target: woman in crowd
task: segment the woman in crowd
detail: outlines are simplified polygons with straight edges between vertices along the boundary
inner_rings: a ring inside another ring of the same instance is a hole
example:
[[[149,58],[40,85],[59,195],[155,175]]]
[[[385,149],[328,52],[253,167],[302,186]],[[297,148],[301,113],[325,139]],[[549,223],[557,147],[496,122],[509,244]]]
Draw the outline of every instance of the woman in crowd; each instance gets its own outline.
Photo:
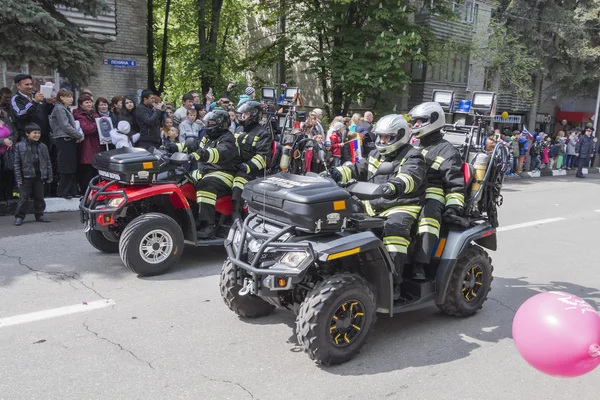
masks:
[[[64,198],[69,199],[78,194],[75,176],[77,169],[77,144],[85,138],[78,132],[74,118],[69,108],[73,102],[73,92],[66,90],[60,90],[56,96],[56,100],[54,109],[50,117],[50,124],[52,128],[52,135],[57,151],[57,159],[59,179],[57,195]]]
[[[92,160],[94,156],[102,150],[100,146],[98,131],[95,119],[99,117],[94,111],[92,99],[90,96],[84,95],[79,97],[78,102],[78,108],[73,112],[75,120],[79,122],[84,135],[84,140],[80,143],[79,152],[79,161],[78,172],[80,189],[80,193],[84,193],[91,179],[97,175],[97,171],[92,165]]]
[[[140,130],[135,117],[135,110],[136,106],[134,100],[128,96],[124,96],[122,99],[122,107],[119,118],[119,121],[127,121],[130,125],[131,130],[131,134],[139,133]]]
[[[352,115],[352,116],[350,125],[349,130],[353,132],[356,132],[357,126],[360,124],[361,120],[361,115],[357,113],[356,113]]]
[[[112,112],[110,111],[110,107],[109,103],[107,99],[103,97],[98,97],[95,103],[94,109],[97,115],[104,121],[109,121],[110,125],[102,123],[101,126],[107,126],[101,133],[104,138],[105,142],[110,140],[110,131],[116,127],[114,120],[117,118],[114,118]]]
[[[119,121],[119,116],[121,111],[122,105],[122,96],[115,96],[111,99],[111,103],[110,110],[112,114],[111,116],[113,125],[113,127],[116,127]]]
[[[0,166],[1,171],[0,176],[0,200],[10,200],[13,196],[14,182],[15,180],[13,170],[9,165],[12,164],[11,159],[5,160],[5,158],[11,155],[6,153],[10,151],[15,141],[14,127],[9,126],[10,122],[8,114],[0,107],[0,157],[1,161]]]

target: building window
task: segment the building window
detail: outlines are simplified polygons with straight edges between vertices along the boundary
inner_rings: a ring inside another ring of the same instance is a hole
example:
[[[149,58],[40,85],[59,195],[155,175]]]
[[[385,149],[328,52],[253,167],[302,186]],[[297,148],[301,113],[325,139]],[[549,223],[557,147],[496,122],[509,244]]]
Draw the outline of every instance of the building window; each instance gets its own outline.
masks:
[[[429,81],[467,85],[469,77],[469,63],[470,61],[469,54],[458,54],[452,51],[450,51],[443,57],[441,62],[432,65],[428,65],[426,73],[426,80]]]
[[[0,61],[0,67],[1,71],[0,76],[0,83],[2,87],[14,88],[14,77],[19,74],[26,73],[31,74],[33,78],[34,88],[46,82],[50,82],[57,83],[58,75],[56,71],[50,68],[39,66],[32,64],[14,64],[7,61]]]
[[[422,81],[424,77],[424,67],[422,62],[418,61],[413,61],[413,62],[411,66],[411,76],[413,81]]]

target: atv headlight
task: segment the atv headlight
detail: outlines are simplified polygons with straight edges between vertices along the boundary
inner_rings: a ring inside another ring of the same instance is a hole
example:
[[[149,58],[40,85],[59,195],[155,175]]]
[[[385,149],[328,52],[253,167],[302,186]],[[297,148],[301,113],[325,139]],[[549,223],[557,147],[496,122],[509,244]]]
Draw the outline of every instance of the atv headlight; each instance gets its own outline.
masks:
[[[124,199],[122,198],[113,198],[109,200],[108,199],[107,205],[108,207],[113,208],[117,208],[123,203]]]
[[[305,252],[301,251],[302,252],[289,252],[285,254],[280,258],[279,262],[293,268],[295,268],[305,261],[308,256],[309,255]]]

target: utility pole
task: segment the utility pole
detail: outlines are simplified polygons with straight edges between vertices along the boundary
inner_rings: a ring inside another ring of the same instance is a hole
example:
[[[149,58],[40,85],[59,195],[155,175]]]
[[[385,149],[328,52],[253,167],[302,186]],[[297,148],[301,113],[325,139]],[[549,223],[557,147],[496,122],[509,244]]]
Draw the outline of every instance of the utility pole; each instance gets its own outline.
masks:
[[[596,105],[595,109],[594,120],[594,136],[598,136],[598,131],[597,133],[598,127],[598,123],[600,108],[600,84],[599,82],[598,91]]]

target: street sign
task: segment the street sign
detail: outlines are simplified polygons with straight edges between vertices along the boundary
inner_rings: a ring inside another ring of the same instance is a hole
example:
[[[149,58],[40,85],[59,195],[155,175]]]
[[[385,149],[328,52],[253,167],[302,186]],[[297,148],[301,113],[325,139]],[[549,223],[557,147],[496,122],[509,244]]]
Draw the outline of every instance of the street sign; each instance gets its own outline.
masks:
[[[109,59],[102,59],[102,64],[118,68],[137,67],[137,61],[135,60],[110,59]]]
[[[468,113],[470,112],[471,104],[471,100],[460,100],[459,103],[457,110],[458,113]]]

